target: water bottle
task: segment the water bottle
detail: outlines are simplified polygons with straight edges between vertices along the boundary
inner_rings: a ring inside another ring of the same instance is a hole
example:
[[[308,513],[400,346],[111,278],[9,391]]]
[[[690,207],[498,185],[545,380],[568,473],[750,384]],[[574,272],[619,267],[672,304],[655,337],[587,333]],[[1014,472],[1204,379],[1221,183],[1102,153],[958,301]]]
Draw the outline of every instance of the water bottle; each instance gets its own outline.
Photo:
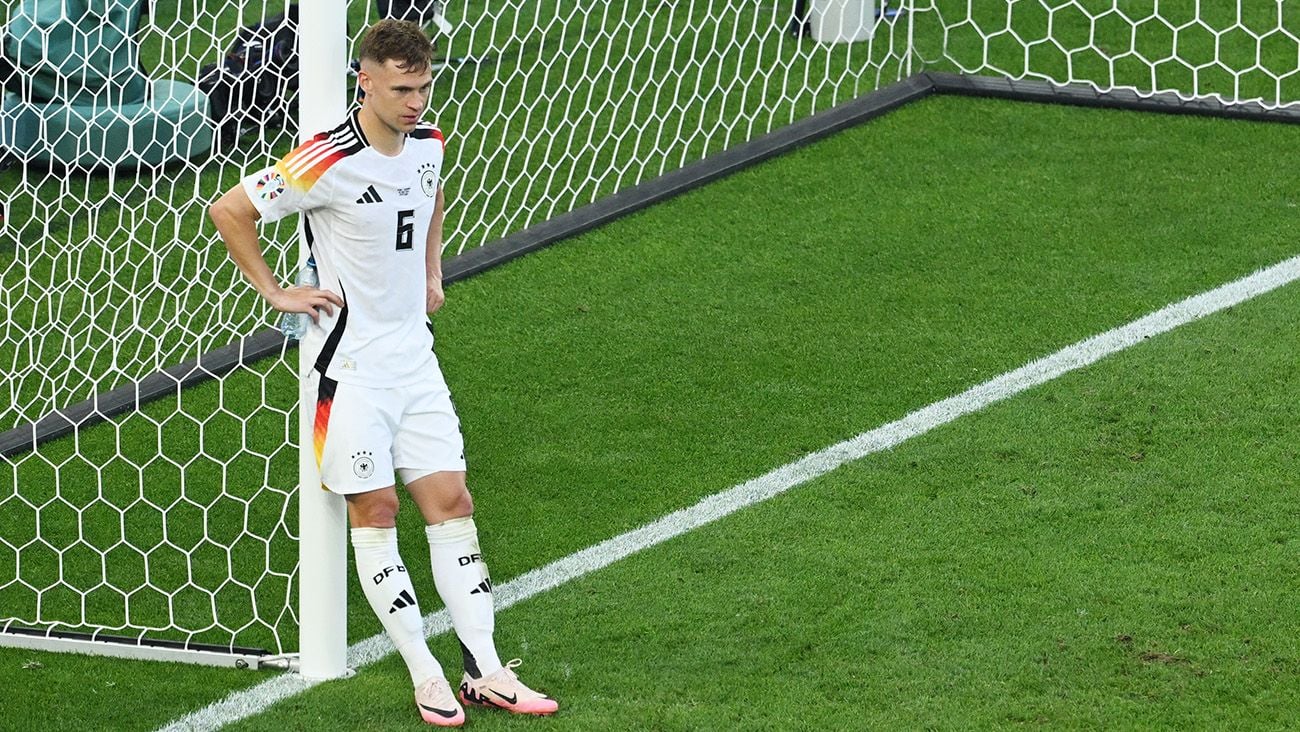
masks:
[[[282,314],[279,325],[279,330],[289,339],[300,340],[305,336],[312,321],[311,316],[305,313],[287,312]],[[300,271],[296,280],[296,284],[301,287],[319,287],[319,280],[314,257],[309,257]]]

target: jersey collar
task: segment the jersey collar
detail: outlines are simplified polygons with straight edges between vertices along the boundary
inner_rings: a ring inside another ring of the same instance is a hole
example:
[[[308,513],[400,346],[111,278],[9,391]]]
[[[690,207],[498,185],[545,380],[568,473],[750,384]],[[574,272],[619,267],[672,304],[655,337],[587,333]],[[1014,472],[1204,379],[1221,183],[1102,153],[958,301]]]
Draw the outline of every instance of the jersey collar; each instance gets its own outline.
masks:
[[[365,147],[369,147],[370,143],[363,130],[359,120],[359,116],[360,108],[358,107],[353,110],[348,119],[348,123],[352,131]]]

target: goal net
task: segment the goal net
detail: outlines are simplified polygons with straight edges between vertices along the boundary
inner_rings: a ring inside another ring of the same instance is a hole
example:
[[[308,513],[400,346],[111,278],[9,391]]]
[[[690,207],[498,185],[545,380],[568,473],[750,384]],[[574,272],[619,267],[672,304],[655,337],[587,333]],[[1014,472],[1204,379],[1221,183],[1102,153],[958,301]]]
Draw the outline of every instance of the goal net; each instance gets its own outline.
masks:
[[[0,172],[0,369],[4,374],[0,418],[0,643],[51,635],[285,653],[298,649],[297,368],[293,350],[212,375],[203,356],[269,329],[273,315],[242,280],[206,218],[206,208],[244,172],[261,167],[296,144],[294,60],[280,42],[286,26],[292,36],[296,8],[278,0],[215,3],[181,0],[27,0],[5,1],[5,93],[0,133],[8,166]],[[905,76],[906,25],[893,18],[875,26],[873,40],[829,45],[792,35],[793,4],[736,0],[572,3],[507,0],[448,5],[426,24],[439,43],[431,113],[449,137],[447,255],[462,252],[747,140]],[[264,226],[267,261],[286,282],[299,259],[294,224]],[[385,9],[401,2],[347,3],[350,42]],[[162,397],[144,403],[139,384],[163,382]],[[186,387],[193,375],[215,376]]]
[[[282,654],[298,649],[297,366],[293,350],[212,374],[204,356],[271,327],[272,314],[243,281],[206,218],[206,207],[243,174],[285,153],[296,143],[294,58],[276,39],[284,27],[294,34],[294,7],[279,0],[225,2],[142,0],[5,0],[0,125],[6,165],[0,175],[0,640],[80,634],[199,648],[258,648]],[[796,8],[806,8],[809,24],[862,4],[847,0],[742,0],[618,1],[503,0],[491,3],[448,3],[426,24],[439,43],[431,113],[448,137],[446,253],[451,256],[526,228],[926,69],[1180,96],[1288,107],[1300,97],[1300,11],[1282,0],[1007,0],[902,0],[869,4],[870,40],[828,44],[810,36]],[[299,258],[294,224],[264,226],[263,241],[270,266],[287,282]],[[346,9],[351,42],[385,9],[402,3],[351,0]],[[163,397],[143,402],[140,383],[163,383]]]
[[[921,67],[1016,79],[1085,85],[1101,92],[1126,91],[1143,96],[1170,94],[1184,100],[1212,99],[1230,104],[1255,103],[1267,110],[1293,106],[1300,97],[1300,10],[1284,0],[1019,0],[980,2],[974,0],[917,0],[911,5],[917,30],[911,49]]]

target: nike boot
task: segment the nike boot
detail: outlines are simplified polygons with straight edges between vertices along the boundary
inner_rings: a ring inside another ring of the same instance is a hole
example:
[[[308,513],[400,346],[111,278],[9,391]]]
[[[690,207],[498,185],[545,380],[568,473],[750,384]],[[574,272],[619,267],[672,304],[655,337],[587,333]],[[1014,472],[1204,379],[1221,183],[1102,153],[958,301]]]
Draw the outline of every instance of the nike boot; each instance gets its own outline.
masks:
[[[433,725],[447,727],[461,726],[465,720],[464,712],[454,695],[448,681],[444,678],[435,676],[421,685],[415,692],[416,702],[424,721]]]
[[[521,714],[548,715],[557,711],[558,703],[545,695],[531,689],[519,681],[513,670],[523,662],[519,659],[513,659],[501,669],[478,679],[471,679],[467,674],[463,679],[459,689],[461,699],[467,706],[495,707]]]

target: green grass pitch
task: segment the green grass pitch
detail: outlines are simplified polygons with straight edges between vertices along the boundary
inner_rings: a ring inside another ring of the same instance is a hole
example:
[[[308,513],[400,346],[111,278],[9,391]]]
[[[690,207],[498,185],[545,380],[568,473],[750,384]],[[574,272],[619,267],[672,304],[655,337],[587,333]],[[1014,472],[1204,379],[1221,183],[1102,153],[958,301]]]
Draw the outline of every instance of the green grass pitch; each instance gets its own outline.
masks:
[[[472,446],[474,486],[495,577],[501,581],[909,411],[1072,341],[1294,253],[1294,164],[1287,128],[935,100],[451,289],[452,307],[438,318],[441,352]],[[1283,518],[1293,514],[1295,393],[1282,324],[1295,304],[1288,288],[840,471],[769,503],[502,614],[502,649],[520,648],[528,670],[565,703],[565,724],[577,728],[999,727],[1012,725],[1219,728],[1285,726],[1298,667],[1287,600],[1296,593],[1295,547]],[[270,646],[272,629],[295,645],[292,617],[273,609],[290,592],[297,518],[286,487],[295,482],[290,372],[268,363],[0,467],[0,484],[18,485],[39,506],[57,494],[128,503],[145,485],[165,517],[148,508],[116,513],[101,501],[79,526],[70,507],[55,502],[37,512],[11,501],[0,508],[6,540],[86,544],[59,555],[41,546],[0,553],[31,584],[98,582],[100,557],[88,549],[125,538],[150,552],[117,548],[107,554],[109,580],[121,587],[149,581],[171,592],[184,584],[185,552],[193,552],[196,582],[229,581],[211,597],[183,588],[169,611],[166,591],[145,590],[124,598],[102,586],[84,596],[85,613],[162,624],[170,611],[194,628],[217,616],[238,627],[236,642]],[[48,246],[74,246],[92,232],[106,245],[78,255],[87,290],[128,290],[140,272],[161,287],[91,318],[77,287],[46,304],[28,295],[6,301],[12,321],[47,334],[34,351],[3,354],[12,374],[26,373],[0,423],[51,407],[50,384],[30,379],[31,364],[42,364],[65,403],[224,342],[266,321],[218,249],[180,254],[166,243],[205,237],[201,212],[166,211],[195,195],[209,199],[233,181],[234,167],[109,184],[101,175],[67,188],[56,177],[32,188],[33,197],[9,200],[19,221],[32,216]],[[1219,28],[1237,20],[1230,5],[1160,1],[1161,22],[1132,32],[1114,15],[1094,23],[1088,17],[1116,7],[1134,19],[1156,10],[1153,0],[1084,0],[1049,12],[1045,3],[922,2],[915,15],[918,65],[1117,78],[1120,83],[1291,99],[1295,48],[1277,34],[1258,47],[1240,30],[1219,37],[1190,24],[1196,16]],[[519,19],[503,10],[495,26],[456,52],[495,50],[496,62],[440,82],[434,107],[445,130],[471,140],[521,140],[563,123],[563,105],[526,117],[485,115],[483,127],[458,124],[505,98],[618,95],[670,70],[683,56],[627,67],[595,86],[580,76],[588,59],[636,54],[639,44],[683,23],[717,25],[718,38],[765,25],[772,11],[694,2],[687,11],[636,15],[630,39],[609,36],[608,17],[560,43],[540,26],[514,36]],[[252,682],[250,674],[0,650],[0,715],[20,728],[149,728]],[[683,160],[797,117],[865,83],[847,72],[853,53],[778,40],[770,23],[759,52],[719,59],[718,76],[754,91],[721,105],[680,106],[665,128],[697,114],[736,121],[736,127],[676,151]],[[471,193],[537,166],[569,181],[573,203],[614,190],[583,173],[616,168],[624,182],[655,173],[645,154],[672,141],[641,134],[594,150],[561,149],[562,167],[521,147],[450,180],[452,229],[491,239],[557,205],[548,189]],[[274,729],[344,722],[353,727],[415,728],[394,658],[343,684],[329,684],[243,726]],[[216,50],[149,31],[142,54],[147,66],[185,76]],[[70,359],[62,341],[135,322],[165,325],[161,339],[129,339],[88,359]],[[15,230],[0,233],[5,293],[26,293],[28,282],[59,281],[58,268],[38,256],[13,262]],[[103,197],[111,188],[124,205],[89,218],[48,203],[64,196]],[[1240,9],[1245,27],[1300,29],[1292,14],[1263,3]],[[43,613],[76,624],[84,600],[67,586],[45,593]],[[585,122],[595,135],[619,134],[640,124],[626,104]],[[141,470],[106,457],[147,460],[161,435],[173,453],[195,454],[184,468],[155,461]],[[259,15],[252,2],[204,9],[225,32]],[[169,1],[154,3],[155,26],[173,35],[190,11]],[[12,585],[0,590],[0,608],[30,616],[34,592]],[[358,592],[350,600],[353,641],[378,631]],[[1034,41],[1051,26],[1065,49],[1036,43],[1028,54],[1001,27]],[[266,528],[227,552],[202,539],[231,540],[246,523]],[[70,689],[90,700],[84,709],[49,719],[31,709],[66,709]],[[233,156],[262,158],[291,144],[286,134]],[[1111,64],[1128,47],[1150,59],[1178,55],[1152,71],[1132,55]],[[515,73],[549,63],[556,72],[537,84]],[[0,173],[10,191],[32,182],[22,170]],[[670,97],[702,79],[679,77],[658,92]],[[801,79],[827,78],[812,97],[799,96]],[[422,567],[422,547],[404,541],[407,562]],[[359,27],[366,3],[350,2],[350,25]],[[440,637],[438,654],[455,659],[455,642]],[[533,20],[561,12],[559,4],[535,7]],[[262,455],[239,455],[243,443],[265,446]],[[709,45],[692,45],[692,57],[712,59]],[[477,714],[474,725],[513,725]]]
[[[498,583],[1148,312],[1296,254],[1293,127],[936,97],[454,286],[437,323],[440,356],[463,415],[484,549]],[[1297,380],[1287,324],[1300,299],[1294,285],[1180,329],[510,609],[497,618],[502,655],[526,657],[525,676],[560,698],[565,729],[993,728],[1011,726],[1154,728],[1285,727],[1297,700],[1296,542]],[[0,650],[0,712],[35,729],[152,728],[264,678],[254,673]],[[347,681],[329,682],[234,728],[418,728],[401,662],[392,656]],[[428,567],[414,511],[402,516],[403,556],[419,577]],[[353,642],[380,631],[356,589],[349,598]],[[470,718],[477,729],[515,728],[528,721],[481,713]],[[238,376],[210,399],[236,411],[241,403]],[[456,641],[446,634],[430,641],[438,657],[454,668]],[[425,611],[438,607],[430,582],[418,586]]]

